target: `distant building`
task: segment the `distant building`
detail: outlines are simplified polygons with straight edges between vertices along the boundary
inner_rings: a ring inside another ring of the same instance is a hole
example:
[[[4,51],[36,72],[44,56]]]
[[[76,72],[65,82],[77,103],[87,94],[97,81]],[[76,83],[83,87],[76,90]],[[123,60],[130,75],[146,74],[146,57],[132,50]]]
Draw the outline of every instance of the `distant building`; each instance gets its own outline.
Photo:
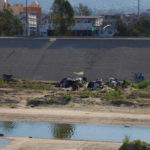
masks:
[[[38,4],[37,0],[33,0],[35,1],[30,5],[27,7],[27,12],[30,14],[36,15],[37,16],[38,24],[40,24],[41,19],[42,9],[41,9],[39,4]],[[26,7],[22,4],[14,4],[14,5],[10,7],[13,11],[15,15],[19,15],[23,13],[26,13]]]
[[[26,13],[23,13],[19,15],[19,17],[22,22],[24,29],[24,35],[26,35],[26,31],[28,31],[28,36],[33,36],[37,35],[38,26],[37,23],[37,16],[32,14],[29,14],[29,12],[26,19]]]
[[[107,25],[105,26],[100,28],[98,34],[99,37],[110,37],[114,36],[116,32],[116,28],[115,28],[111,25]]]
[[[73,35],[78,36],[96,36],[98,28],[102,25],[103,19],[103,17],[101,16],[75,16],[76,25],[73,27],[71,29],[73,33]]]
[[[75,16],[76,25],[70,28],[71,32],[72,30],[72,35],[79,36],[91,36],[95,34],[96,35],[98,33],[97,28],[98,27],[102,25],[103,18],[101,17],[103,16]],[[41,35],[46,36],[46,35],[50,36],[54,35],[54,29],[52,20],[50,16],[48,15],[43,17],[42,16],[40,30],[41,31]],[[94,28],[94,31],[92,31],[92,28]]]
[[[12,9],[14,14],[16,15],[20,15],[20,14],[25,12],[24,7],[24,5],[22,4],[13,4],[15,5],[11,6],[11,10]]]
[[[29,5],[27,9],[28,13],[38,16],[37,17],[38,24],[40,24],[41,20],[42,9],[40,7],[37,1],[38,0],[34,0],[34,1],[30,6]],[[26,7],[24,7],[24,12],[26,12]]]
[[[148,9],[140,14],[142,15],[140,16],[144,16],[146,19],[150,19],[150,9]]]
[[[102,25],[99,29],[98,36],[101,37],[110,37],[114,36],[114,35],[116,32],[116,23],[118,20],[119,18],[120,20],[120,15],[103,15],[103,21]]]
[[[71,31],[73,36],[86,36],[103,37],[110,37],[114,36],[114,35],[116,31],[116,22],[120,16],[118,15],[111,16],[106,15],[108,16],[75,16],[76,25],[70,28]],[[41,19],[40,32],[42,36],[52,36],[54,35],[54,31],[53,24],[50,18],[52,18],[49,15],[47,16],[45,16]]]
[[[10,6],[10,5],[7,0],[0,0],[0,11],[1,11],[5,8],[9,8]]]
[[[126,24],[127,27],[131,27],[136,24],[139,18],[139,16],[135,14],[124,14],[126,15],[122,15],[121,20],[122,18],[123,23]]]
[[[50,19],[50,16],[48,15],[46,15],[41,18],[41,23],[39,27],[39,31],[42,37],[43,36],[48,36],[49,34],[53,34],[49,32],[52,31],[52,23]]]

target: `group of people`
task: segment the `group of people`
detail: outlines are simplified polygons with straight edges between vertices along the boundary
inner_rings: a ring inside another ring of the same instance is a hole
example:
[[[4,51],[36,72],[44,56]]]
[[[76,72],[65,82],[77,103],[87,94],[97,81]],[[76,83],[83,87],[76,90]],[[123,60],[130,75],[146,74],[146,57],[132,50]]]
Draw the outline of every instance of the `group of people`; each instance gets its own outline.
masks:
[[[106,84],[111,87],[114,88],[118,86],[122,86],[124,83],[124,81],[118,81],[117,79],[113,78],[109,78],[109,81],[105,84],[104,85],[103,79],[97,79],[94,81],[90,81],[88,84],[87,79],[86,77],[81,77],[79,78],[65,78],[63,79],[59,82],[57,84],[58,87],[66,88],[70,88],[71,87],[73,91],[77,90],[82,87],[85,86],[89,89],[92,90],[99,89],[103,89]]]
[[[74,78],[76,79],[72,78],[66,78],[62,79],[59,83],[58,81],[58,87],[68,88],[72,87],[73,92],[74,91],[79,89],[79,88],[84,86],[87,82],[87,78],[85,77],[81,77],[79,78]]]

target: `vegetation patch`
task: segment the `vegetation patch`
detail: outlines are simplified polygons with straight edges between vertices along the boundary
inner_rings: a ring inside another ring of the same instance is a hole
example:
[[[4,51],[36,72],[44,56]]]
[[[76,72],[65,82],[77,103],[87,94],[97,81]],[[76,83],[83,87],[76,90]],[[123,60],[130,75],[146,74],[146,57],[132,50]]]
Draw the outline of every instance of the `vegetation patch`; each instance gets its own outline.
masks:
[[[124,84],[123,85],[124,88],[128,88],[128,87],[132,86],[132,82],[127,80],[123,80]]]
[[[139,83],[135,83],[134,82],[133,87],[140,89],[143,89],[148,87],[149,85],[150,87],[150,80],[146,81],[144,81]]]
[[[71,95],[65,94],[63,95],[63,99],[67,101],[67,102],[71,101],[72,97]]]
[[[85,94],[81,94],[80,97],[81,98],[89,98],[90,96],[90,94],[88,93],[83,93]]]
[[[123,93],[121,89],[119,87],[117,90],[113,91],[109,91],[107,90],[103,98],[109,100],[121,100],[125,99],[125,95],[123,95]]]
[[[150,150],[150,145],[147,143],[140,140],[136,140],[132,142],[131,143],[129,137],[126,136],[124,140],[123,139],[123,144],[120,148],[119,150]]]
[[[55,88],[51,86],[53,85],[49,82],[48,81],[46,82],[42,81],[44,82],[40,81],[32,80],[19,80],[15,79],[15,80],[8,82],[2,79],[0,79],[0,88],[11,88],[26,89],[41,90],[51,90]]]

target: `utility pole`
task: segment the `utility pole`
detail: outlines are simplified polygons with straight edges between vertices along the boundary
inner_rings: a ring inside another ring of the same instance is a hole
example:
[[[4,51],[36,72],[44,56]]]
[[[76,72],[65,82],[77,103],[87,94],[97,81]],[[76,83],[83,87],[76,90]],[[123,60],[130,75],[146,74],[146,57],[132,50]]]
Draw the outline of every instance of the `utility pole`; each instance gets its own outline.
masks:
[[[28,38],[28,7],[27,4],[28,6],[27,0],[26,1],[26,35]]]
[[[138,0],[138,17],[140,17],[140,0]]]

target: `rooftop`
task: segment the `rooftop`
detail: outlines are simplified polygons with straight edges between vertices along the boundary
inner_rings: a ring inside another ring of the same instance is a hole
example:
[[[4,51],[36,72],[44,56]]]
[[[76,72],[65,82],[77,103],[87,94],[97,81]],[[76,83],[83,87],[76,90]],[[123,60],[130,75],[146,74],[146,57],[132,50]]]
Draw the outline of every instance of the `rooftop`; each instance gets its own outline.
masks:
[[[79,18],[84,19],[85,18],[86,19],[90,19],[103,18],[103,16],[76,16],[73,18],[77,19],[81,19]]]

